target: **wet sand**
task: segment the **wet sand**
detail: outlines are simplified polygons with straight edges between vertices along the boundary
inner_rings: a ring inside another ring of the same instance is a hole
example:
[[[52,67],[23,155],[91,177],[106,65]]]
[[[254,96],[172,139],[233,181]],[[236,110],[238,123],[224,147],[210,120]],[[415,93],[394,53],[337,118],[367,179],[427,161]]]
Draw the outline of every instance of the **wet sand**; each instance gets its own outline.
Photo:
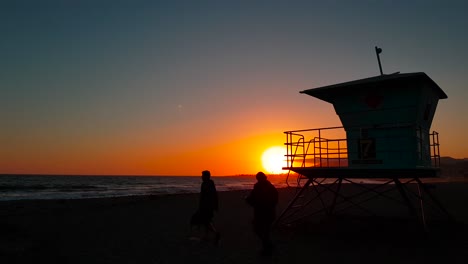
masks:
[[[430,232],[421,231],[416,222],[404,213],[382,217],[348,217],[344,215],[337,217],[317,217],[301,225],[277,228],[273,233],[276,249],[272,257],[259,256],[260,243],[251,230],[252,209],[247,206],[243,199],[249,191],[219,192],[220,210],[215,217],[215,224],[222,235],[220,245],[216,247],[209,241],[190,240],[189,219],[197,206],[198,194],[186,194],[159,196],[69,200],[18,201],[0,202],[0,263],[216,263],[425,263],[468,263],[468,183],[453,182],[449,183],[434,183],[432,190],[456,221],[438,219],[429,222]],[[278,213],[285,207],[295,191],[282,188]],[[383,200],[377,200],[379,208],[395,206]]]

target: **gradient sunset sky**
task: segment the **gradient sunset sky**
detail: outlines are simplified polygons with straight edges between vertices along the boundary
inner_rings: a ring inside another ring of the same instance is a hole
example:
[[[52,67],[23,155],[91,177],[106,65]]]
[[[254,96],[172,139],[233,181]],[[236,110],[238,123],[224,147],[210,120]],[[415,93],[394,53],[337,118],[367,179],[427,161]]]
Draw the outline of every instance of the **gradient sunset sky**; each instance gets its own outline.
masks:
[[[283,144],[285,139],[283,131],[341,125],[332,105],[298,92],[306,89],[380,75],[373,46],[382,47],[381,59],[384,73],[403,72],[425,72],[448,94],[448,99],[440,101],[431,129],[440,132],[441,156],[468,157],[467,133],[468,129],[468,1],[65,1],[3,1],[0,5],[0,125],[0,173],[184,175],[199,175],[202,170],[209,169],[215,175],[231,175],[261,171],[261,153],[269,147]]]

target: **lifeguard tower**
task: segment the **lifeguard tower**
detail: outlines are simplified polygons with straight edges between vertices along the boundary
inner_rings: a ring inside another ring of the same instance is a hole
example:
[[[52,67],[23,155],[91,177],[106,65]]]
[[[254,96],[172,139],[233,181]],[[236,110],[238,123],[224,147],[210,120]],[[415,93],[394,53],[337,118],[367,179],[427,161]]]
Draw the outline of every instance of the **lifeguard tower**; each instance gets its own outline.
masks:
[[[438,210],[448,215],[444,208],[431,193],[421,179],[438,177],[440,173],[439,164],[440,160],[438,132],[429,132],[439,99],[446,99],[447,95],[431,78],[423,72],[383,75],[301,91],[301,92],[332,104],[342,123],[342,127],[332,127],[290,131],[286,131],[287,163],[285,169],[297,173],[297,193],[277,220],[277,224],[289,224],[300,221],[319,213],[331,214],[352,207],[362,211],[370,212],[364,204],[376,197],[387,198],[406,206],[412,215],[420,218],[426,227],[425,204],[429,203]],[[343,183],[348,183],[359,190],[353,193],[342,193],[341,188]],[[374,184],[361,184],[366,181]],[[293,176],[288,174],[288,180]]]

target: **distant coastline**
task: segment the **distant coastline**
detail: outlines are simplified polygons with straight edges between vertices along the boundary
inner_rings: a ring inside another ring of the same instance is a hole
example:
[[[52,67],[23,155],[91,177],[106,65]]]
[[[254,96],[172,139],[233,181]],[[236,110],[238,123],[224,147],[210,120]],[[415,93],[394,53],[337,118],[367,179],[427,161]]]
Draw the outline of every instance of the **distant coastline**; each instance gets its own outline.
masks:
[[[459,159],[448,156],[445,156],[440,158],[441,177],[463,177],[468,178],[468,158],[463,158]],[[0,177],[5,176],[67,176],[75,176],[82,177],[86,176],[95,177],[114,177],[118,176],[125,177],[200,177],[197,175],[143,175],[107,174],[95,175],[97,174],[60,174],[54,173],[50,174],[42,173],[35,174],[35,173],[18,174],[14,173],[0,173]],[[225,175],[218,176],[213,174],[213,177],[255,177],[255,174],[247,173],[241,173],[243,174]],[[279,174],[267,174],[270,176],[281,176],[286,177],[287,173],[285,170],[285,173]]]
[[[447,157],[441,157],[440,161],[441,173],[441,177],[461,177],[468,178],[468,158],[466,158],[458,159],[446,156]]]

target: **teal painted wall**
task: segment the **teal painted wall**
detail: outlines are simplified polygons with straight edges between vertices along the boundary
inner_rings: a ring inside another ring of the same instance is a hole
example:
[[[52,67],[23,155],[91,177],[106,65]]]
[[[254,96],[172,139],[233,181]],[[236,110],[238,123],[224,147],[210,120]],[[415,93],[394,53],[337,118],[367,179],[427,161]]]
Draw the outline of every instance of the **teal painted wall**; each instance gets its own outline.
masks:
[[[348,162],[350,167],[371,168],[410,168],[431,166],[431,160],[429,146],[429,131],[439,98],[435,91],[430,87],[420,83],[408,83],[395,86],[389,84],[373,87],[358,88],[344,92],[333,98],[332,103],[347,133],[348,151]]]

